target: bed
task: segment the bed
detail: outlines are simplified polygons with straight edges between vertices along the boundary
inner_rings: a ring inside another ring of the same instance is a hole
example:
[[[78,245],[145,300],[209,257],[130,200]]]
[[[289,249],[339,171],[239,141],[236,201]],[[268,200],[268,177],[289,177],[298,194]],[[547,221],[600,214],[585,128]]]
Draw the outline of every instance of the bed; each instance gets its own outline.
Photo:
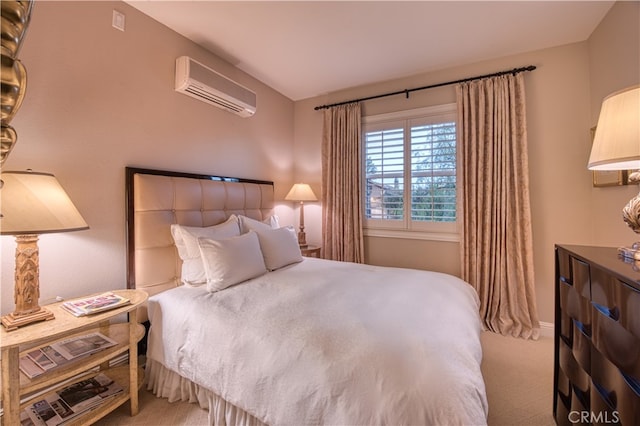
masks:
[[[481,353],[477,295],[469,285],[456,277],[440,273],[303,258],[290,247],[296,235],[273,219],[274,195],[272,182],[133,168],[126,168],[127,201],[128,287],[147,290],[151,298],[139,317],[150,320],[145,376],[150,390],[159,397],[196,403],[208,410],[210,424],[233,425],[481,425],[486,423],[488,409],[484,384],[480,369]],[[204,285],[187,265],[192,259],[185,257],[192,240],[181,241],[176,235],[188,235],[185,229],[193,231],[207,278]],[[226,232],[237,224],[240,235],[213,239],[197,232]],[[262,262],[262,269],[252,266]]]

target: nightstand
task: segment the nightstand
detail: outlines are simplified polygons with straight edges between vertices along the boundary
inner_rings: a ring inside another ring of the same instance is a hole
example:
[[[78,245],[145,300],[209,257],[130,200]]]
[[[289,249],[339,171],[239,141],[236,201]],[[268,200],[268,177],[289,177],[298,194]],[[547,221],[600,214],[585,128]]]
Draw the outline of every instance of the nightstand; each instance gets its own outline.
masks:
[[[102,372],[124,388],[124,392],[113,397],[91,410],[85,412],[71,421],[69,425],[91,424],[126,402],[130,401],[130,410],[132,417],[138,413],[138,390],[142,383],[144,372],[138,367],[137,344],[144,334],[144,327],[137,322],[137,308],[147,300],[147,293],[140,290],[114,290],[113,292],[130,300],[130,304],[90,316],[76,317],[62,308],[62,302],[45,306],[56,315],[54,319],[33,324],[12,331],[0,330],[2,378],[2,403],[4,410],[3,425],[20,425],[20,412],[35,402],[46,397],[36,392],[45,390],[49,392],[52,388],[60,388],[69,384],[71,379],[88,378]],[[28,351],[48,345],[58,341],[89,333],[96,330],[117,342],[114,346],[70,362],[31,379],[21,371],[19,358]],[[128,352],[129,364],[121,367],[110,367],[110,361]],[[128,314],[128,323],[111,323],[111,320],[122,314]],[[20,401],[26,394],[28,401]]]
[[[320,258],[321,252],[321,246],[311,245],[306,246],[308,247],[301,247],[301,252],[303,256],[308,257],[313,257]]]

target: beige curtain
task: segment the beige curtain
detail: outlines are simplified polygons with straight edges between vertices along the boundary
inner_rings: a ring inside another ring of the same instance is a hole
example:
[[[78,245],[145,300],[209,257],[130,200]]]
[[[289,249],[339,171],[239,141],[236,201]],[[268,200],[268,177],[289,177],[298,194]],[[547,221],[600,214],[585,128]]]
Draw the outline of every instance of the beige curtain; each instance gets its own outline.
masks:
[[[461,152],[463,215],[463,232],[461,244],[462,278],[476,287],[481,303],[480,313],[486,327],[492,331],[517,337],[538,339],[539,329],[535,298],[529,193],[524,81],[522,74],[508,75],[469,82],[456,86],[460,130]]]
[[[323,217],[323,257],[327,259],[363,263],[364,253],[362,231],[361,190],[361,107],[358,102],[326,109],[324,115],[322,154],[322,193]]]

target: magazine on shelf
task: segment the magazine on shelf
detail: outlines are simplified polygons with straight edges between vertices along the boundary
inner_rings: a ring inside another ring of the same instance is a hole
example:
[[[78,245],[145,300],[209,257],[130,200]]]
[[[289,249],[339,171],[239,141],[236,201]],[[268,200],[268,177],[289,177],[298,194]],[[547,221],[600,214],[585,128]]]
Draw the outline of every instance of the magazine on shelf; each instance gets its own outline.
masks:
[[[21,421],[23,425],[46,426],[54,426],[61,425],[79,415],[99,407],[105,401],[123,392],[123,388],[102,372],[95,377],[74,383],[28,406],[21,415]]]
[[[73,360],[77,358],[91,354],[116,345],[117,342],[98,332],[94,332],[86,335],[78,336],[50,344],[50,347],[67,360]]]
[[[20,412],[20,426],[36,426],[36,425],[31,418],[28,413],[27,410],[24,410]]]
[[[39,376],[45,372],[56,368],[66,364],[71,361],[63,356],[57,351],[50,346],[46,346],[39,349],[35,349],[20,357],[19,362],[19,368],[27,377],[32,378]]]
[[[49,358],[41,349],[37,349],[27,353],[27,355],[34,363],[45,371],[56,367],[57,365],[54,361]]]
[[[130,300],[111,292],[107,292],[99,295],[86,298],[77,299],[65,302],[62,305],[63,308],[75,316],[83,316],[97,313],[116,308],[129,304]]]
[[[72,361],[77,359],[116,345],[116,342],[108,337],[98,332],[88,334],[74,337],[37,349],[32,350],[19,357],[19,368],[28,378],[32,379],[50,370],[63,366]]]
[[[34,362],[30,359],[28,355],[20,356],[19,363],[19,368],[27,377],[31,379],[40,375],[46,371],[41,368]]]

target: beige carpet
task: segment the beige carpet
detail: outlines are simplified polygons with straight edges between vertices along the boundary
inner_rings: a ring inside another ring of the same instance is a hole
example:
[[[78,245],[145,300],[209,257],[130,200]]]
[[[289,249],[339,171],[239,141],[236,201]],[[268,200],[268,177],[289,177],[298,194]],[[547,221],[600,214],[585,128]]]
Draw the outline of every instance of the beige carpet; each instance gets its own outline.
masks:
[[[537,341],[529,341],[503,336],[488,332],[482,333],[483,358],[482,369],[486,384],[489,407],[488,425],[493,426],[550,426],[555,425],[552,415],[553,341],[551,337],[544,337]],[[207,412],[199,408],[196,404],[182,403],[169,404],[166,400],[157,398],[144,389],[140,393],[140,414],[131,418],[126,404],[96,424],[100,426],[142,425],[155,426],[191,425],[195,426],[206,425],[207,419]]]
[[[537,341],[531,341],[502,336],[491,332],[484,332],[481,337],[483,352],[482,370],[485,381],[489,406],[488,425],[493,426],[548,426],[556,425],[552,414],[553,402],[553,337],[542,337]]]

